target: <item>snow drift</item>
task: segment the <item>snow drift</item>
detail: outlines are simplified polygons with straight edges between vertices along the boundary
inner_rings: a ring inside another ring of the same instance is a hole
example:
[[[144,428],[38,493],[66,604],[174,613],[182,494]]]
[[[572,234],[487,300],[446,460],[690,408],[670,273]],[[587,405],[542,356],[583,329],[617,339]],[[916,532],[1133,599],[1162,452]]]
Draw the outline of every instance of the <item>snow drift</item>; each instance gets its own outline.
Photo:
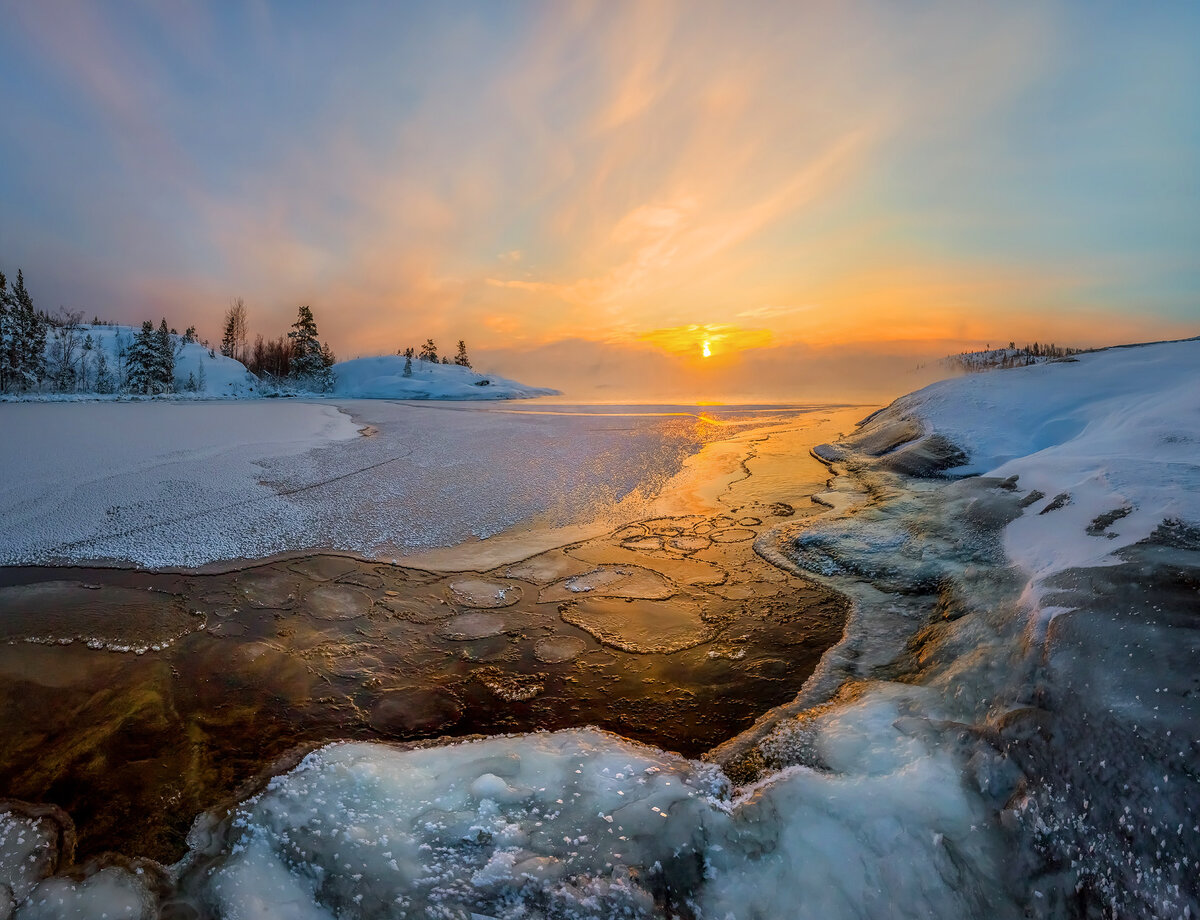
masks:
[[[558,390],[528,386],[499,376],[479,374],[469,368],[416,360],[412,361],[411,376],[404,376],[405,357],[397,355],[360,358],[334,364],[335,383],[332,395],[347,398],[420,399],[472,400],[481,399],[514,399],[558,395]]]

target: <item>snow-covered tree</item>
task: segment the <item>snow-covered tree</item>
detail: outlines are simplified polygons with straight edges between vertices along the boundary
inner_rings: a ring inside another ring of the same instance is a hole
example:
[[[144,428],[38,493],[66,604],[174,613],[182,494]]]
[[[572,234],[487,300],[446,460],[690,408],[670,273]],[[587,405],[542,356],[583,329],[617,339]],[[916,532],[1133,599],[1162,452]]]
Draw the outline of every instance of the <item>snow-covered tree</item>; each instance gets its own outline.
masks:
[[[109,366],[106,350],[102,348],[98,350],[95,368],[94,390],[100,394],[109,394],[115,392],[117,383]]]
[[[173,342],[164,317],[155,335],[154,348],[154,378],[159,392],[171,392],[174,388],[174,376],[175,358]]]
[[[47,372],[54,388],[61,392],[70,392],[77,389],[86,375],[83,365],[83,356],[90,348],[81,334],[82,328],[82,312],[62,312],[54,324],[50,337]]]
[[[10,294],[6,276],[0,270],[0,393],[7,388],[11,377],[9,340],[11,332]]]
[[[159,385],[156,369],[158,364],[156,335],[152,322],[147,320],[143,322],[141,329],[126,352],[126,388],[133,393],[150,394],[156,392]]]
[[[405,362],[403,372],[403,377],[411,377],[413,369],[412,363],[413,353],[413,348],[409,348],[404,352],[405,358]]]
[[[23,273],[19,269],[16,281],[8,293],[5,338],[7,357],[8,386],[21,390],[26,390],[37,386],[45,377],[46,365],[45,351],[47,326],[45,318],[36,311],[23,279]]]
[[[438,356],[436,346],[433,339],[427,339],[425,343],[421,346],[420,351],[418,356],[420,360],[433,363],[438,363]]]
[[[297,320],[288,334],[293,350],[289,365],[289,376],[318,392],[325,392],[332,388],[333,382],[332,366],[335,358],[329,347],[320,343],[314,317],[309,306],[303,305],[299,308]]]

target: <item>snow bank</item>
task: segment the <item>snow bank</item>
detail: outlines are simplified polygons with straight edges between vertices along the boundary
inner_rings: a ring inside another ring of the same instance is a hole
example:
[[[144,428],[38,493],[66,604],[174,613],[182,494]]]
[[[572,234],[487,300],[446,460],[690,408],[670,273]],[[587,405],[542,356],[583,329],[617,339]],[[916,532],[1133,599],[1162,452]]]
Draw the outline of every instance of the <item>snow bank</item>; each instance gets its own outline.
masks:
[[[331,394],[310,393],[284,380],[283,385],[258,379],[241,363],[197,342],[185,343],[176,335],[174,399],[257,398],[266,396],[299,395],[307,397],[337,396],[342,398],[472,400],[519,399],[560,394],[558,390],[530,386],[495,375],[484,375],[456,365],[444,365],[414,360],[411,377],[403,376],[405,358],[396,355],[360,358],[334,364],[335,386]],[[76,362],[82,361],[83,377],[76,393],[40,392],[0,394],[0,401],[88,401],[118,398],[113,394],[99,394],[96,386],[99,356],[104,354],[114,385],[120,385],[126,352],[140,331],[136,327],[90,323],[77,328]],[[48,333],[47,356],[53,355],[55,328]],[[89,335],[93,345],[88,351],[82,350],[82,344]]]
[[[260,395],[260,383],[242,363],[215,352],[197,342],[185,343],[176,335],[175,375],[176,395],[203,398],[253,398]],[[94,347],[89,352],[83,352],[87,378],[85,392],[69,394],[22,394],[5,398],[58,400],[94,399],[96,365],[102,351],[107,361],[109,372],[119,379],[124,360],[123,353],[129,348],[140,330],[128,326],[106,325],[81,325],[76,334],[81,343],[90,335]],[[52,348],[53,328],[48,335],[48,354]],[[197,390],[187,391],[190,376]]]
[[[967,452],[970,461],[950,472],[1019,478],[1020,489],[1043,494],[1005,532],[1005,548],[1037,581],[1068,568],[1109,563],[1115,552],[1148,537],[1166,518],[1200,523],[1200,341],[1191,341],[1112,349],[1078,356],[1077,360],[997,371],[939,382],[897,401],[885,414],[889,419],[912,417]]]
[[[352,398],[477,400],[482,399],[512,399],[559,395],[557,390],[529,386],[494,375],[483,375],[465,367],[413,360],[411,376],[405,377],[403,372],[406,360],[402,355],[360,358],[335,364],[333,369],[335,376],[334,396]]]

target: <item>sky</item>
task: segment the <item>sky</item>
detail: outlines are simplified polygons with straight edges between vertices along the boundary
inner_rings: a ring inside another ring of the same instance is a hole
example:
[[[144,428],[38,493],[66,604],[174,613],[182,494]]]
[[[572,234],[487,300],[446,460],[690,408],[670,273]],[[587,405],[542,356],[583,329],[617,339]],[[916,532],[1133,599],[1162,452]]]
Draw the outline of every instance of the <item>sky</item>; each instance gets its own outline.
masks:
[[[245,299],[252,334],[280,335],[303,302],[340,358],[391,352],[432,337],[445,348],[464,338],[479,366],[586,400],[880,400],[925,383],[944,354],[1019,339],[1085,346],[1200,335],[1200,4],[814,0],[383,3],[0,0],[0,271],[22,271],[37,305],[128,323],[161,316],[215,339],[232,297]]]

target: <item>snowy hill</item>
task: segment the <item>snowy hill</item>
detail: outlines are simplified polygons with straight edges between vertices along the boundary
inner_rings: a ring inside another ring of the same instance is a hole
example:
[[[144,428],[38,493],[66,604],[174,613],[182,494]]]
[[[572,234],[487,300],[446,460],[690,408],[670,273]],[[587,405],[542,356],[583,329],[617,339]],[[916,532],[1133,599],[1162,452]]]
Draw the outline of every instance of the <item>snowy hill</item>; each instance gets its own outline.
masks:
[[[404,377],[405,356],[400,355],[359,358],[334,364],[335,384],[331,395],[349,398],[430,399],[465,400],[526,398],[559,394],[557,390],[529,386],[494,375],[483,375],[465,367],[416,360],[412,362],[411,376]]]
[[[69,358],[75,369],[75,388],[68,392],[42,392],[16,395],[16,399],[65,399],[92,398],[120,392],[123,387],[126,355],[139,331],[131,326],[96,324],[85,324],[69,331],[53,327],[48,330],[46,346],[48,372],[53,372],[63,353],[66,335],[71,335]],[[252,398],[260,395],[260,382],[239,362],[215,352],[197,342],[184,343],[180,336],[171,336],[175,346],[175,388],[177,395],[201,398]],[[108,387],[99,379],[109,374]]]
[[[287,381],[260,380],[241,363],[197,342],[184,343],[181,336],[172,335],[175,346],[174,391],[168,398],[256,398],[281,395],[332,396],[345,398],[481,400],[528,398],[559,394],[556,390],[529,386],[502,377],[480,374],[464,367],[413,361],[411,377],[404,377],[404,356],[363,357],[334,365],[335,387],[329,394],[311,393]],[[65,401],[112,398],[127,394],[126,379],[127,356],[139,330],[131,325],[85,324],[72,328],[50,327],[46,341],[47,379],[39,390],[0,394],[2,401]],[[59,386],[57,370],[65,364],[72,368],[69,386]]]

